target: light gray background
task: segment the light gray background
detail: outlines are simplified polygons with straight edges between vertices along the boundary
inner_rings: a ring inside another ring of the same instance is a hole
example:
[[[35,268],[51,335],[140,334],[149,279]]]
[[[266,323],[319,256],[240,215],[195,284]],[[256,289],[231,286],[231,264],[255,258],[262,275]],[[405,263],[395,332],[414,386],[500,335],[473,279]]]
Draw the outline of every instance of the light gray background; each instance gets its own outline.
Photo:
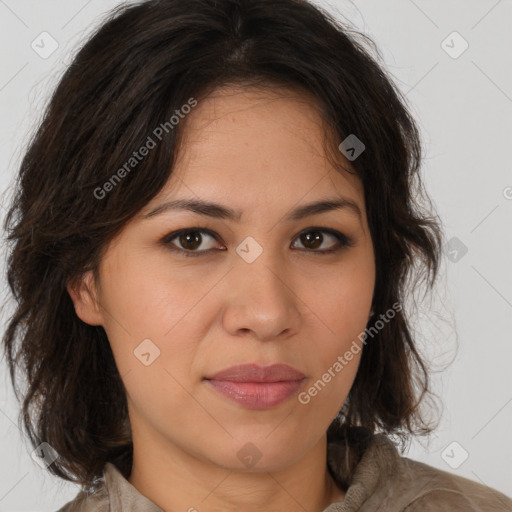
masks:
[[[327,1],[315,0],[317,4],[347,18],[376,41],[386,64],[408,99],[422,131],[425,149],[424,180],[443,221],[448,240],[458,239],[446,248],[441,280],[432,302],[423,302],[415,324],[420,345],[439,371],[433,375],[434,387],[444,403],[441,423],[428,445],[415,439],[406,455],[442,469],[479,481],[512,496],[512,380],[510,366],[512,355],[511,317],[512,309],[512,274],[511,270],[512,170],[509,153],[512,146],[512,4],[511,0],[467,0]],[[76,49],[106,11],[121,2],[114,0],[0,0],[0,171],[3,219],[10,186],[28,136],[39,118],[48,95]],[[17,406],[3,360],[0,365],[0,511],[53,511],[74,497],[79,488],[52,477],[30,458],[30,448],[17,427]],[[44,30],[50,33],[59,45],[53,54],[44,60],[30,46]],[[456,30],[470,46],[459,56],[464,41],[451,33]],[[462,243],[468,249],[465,255],[458,248]]]

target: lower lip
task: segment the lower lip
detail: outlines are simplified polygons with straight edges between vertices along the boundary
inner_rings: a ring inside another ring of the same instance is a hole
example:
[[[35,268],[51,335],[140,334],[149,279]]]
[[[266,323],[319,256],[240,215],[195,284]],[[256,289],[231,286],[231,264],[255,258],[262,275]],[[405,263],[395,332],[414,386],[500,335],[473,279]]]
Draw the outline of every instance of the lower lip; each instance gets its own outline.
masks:
[[[228,398],[246,407],[256,409],[266,409],[277,405],[285,401],[299,389],[304,379],[295,381],[286,381],[266,383],[246,382],[240,382],[213,380],[206,380],[212,387]]]

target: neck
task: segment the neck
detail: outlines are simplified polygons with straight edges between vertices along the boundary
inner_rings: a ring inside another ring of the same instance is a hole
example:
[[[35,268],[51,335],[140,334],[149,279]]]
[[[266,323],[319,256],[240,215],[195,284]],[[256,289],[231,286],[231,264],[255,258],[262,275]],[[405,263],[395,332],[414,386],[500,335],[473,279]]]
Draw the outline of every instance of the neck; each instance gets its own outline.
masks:
[[[128,480],[138,491],[167,512],[182,510],[193,511],[200,510],[234,512],[242,509],[246,512],[275,511],[300,511],[307,510],[321,512],[332,503],[341,502],[345,493],[338,487],[327,469],[326,457],[327,453],[327,443],[325,435],[296,461],[273,470],[241,471],[239,467],[221,467],[203,457],[191,455],[191,451],[158,437],[156,433],[149,436],[146,429],[143,440],[133,432],[134,453],[132,471]]]

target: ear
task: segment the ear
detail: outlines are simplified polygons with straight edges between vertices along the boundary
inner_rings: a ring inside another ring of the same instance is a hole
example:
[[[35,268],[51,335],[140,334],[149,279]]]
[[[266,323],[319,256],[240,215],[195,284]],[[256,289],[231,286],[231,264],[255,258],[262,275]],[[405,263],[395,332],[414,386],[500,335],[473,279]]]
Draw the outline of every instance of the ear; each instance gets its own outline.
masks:
[[[74,304],[75,311],[78,317],[87,324],[94,325],[103,325],[103,318],[92,271],[87,271],[78,278],[68,282],[66,287],[71,298]]]

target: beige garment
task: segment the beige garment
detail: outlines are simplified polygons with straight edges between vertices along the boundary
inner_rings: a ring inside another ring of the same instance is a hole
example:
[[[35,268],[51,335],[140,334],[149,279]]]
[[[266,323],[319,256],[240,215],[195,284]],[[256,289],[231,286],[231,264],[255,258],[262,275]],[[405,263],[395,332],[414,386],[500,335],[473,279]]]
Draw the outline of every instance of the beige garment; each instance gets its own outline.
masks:
[[[328,468],[335,479],[346,492],[344,500],[330,505],[322,512],[512,512],[512,499],[489,487],[465,478],[401,456],[393,442],[383,434],[377,434],[368,438],[363,446],[361,458],[351,473],[345,466],[345,444],[339,439],[332,439],[328,446]],[[101,486],[94,494],[79,493],[75,499],[64,506],[57,512],[164,512],[161,508],[137,491],[113,464],[106,463]],[[207,512],[207,506],[203,504],[196,507],[199,512]]]

